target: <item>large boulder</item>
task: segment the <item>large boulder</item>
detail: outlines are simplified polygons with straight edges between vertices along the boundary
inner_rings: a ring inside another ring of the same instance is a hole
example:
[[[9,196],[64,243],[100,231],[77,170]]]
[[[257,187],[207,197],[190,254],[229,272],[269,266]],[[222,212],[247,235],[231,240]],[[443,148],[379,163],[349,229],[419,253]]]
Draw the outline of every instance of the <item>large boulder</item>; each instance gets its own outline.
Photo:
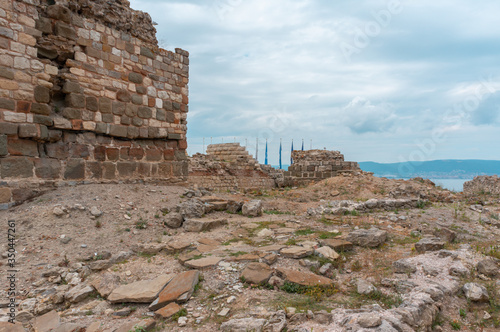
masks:
[[[245,216],[253,217],[257,217],[262,215],[262,202],[259,200],[251,200],[253,201],[246,202],[243,204],[242,209],[242,214]]]
[[[171,228],[177,228],[181,227],[184,219],[180,213],[174,213],[176,212],[168,214],[166,217],[164,221],[165,225]]]
[[[346,240],[356,245],[363,247],[371,247],[371,248],[379,246],[387,240],[387,232],[374,227],[368,229],[362,229],[356,230],[348,234]]]

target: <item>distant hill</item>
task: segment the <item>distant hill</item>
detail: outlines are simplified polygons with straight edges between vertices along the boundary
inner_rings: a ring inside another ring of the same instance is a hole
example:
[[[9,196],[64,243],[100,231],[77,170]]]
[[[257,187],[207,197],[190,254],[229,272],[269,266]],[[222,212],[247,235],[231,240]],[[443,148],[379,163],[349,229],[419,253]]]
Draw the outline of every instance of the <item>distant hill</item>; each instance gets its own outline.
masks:
[[[391,178],[411,178],[416,177],[450,179],[469,179],[481,175],[500,175],[500,161],[490,160],[435,160],[435,161],[395,163],[387,163],[387,164],[372,162],[360,162],[359,164],[361,169],[368,172],[373,172],[375,176]]]

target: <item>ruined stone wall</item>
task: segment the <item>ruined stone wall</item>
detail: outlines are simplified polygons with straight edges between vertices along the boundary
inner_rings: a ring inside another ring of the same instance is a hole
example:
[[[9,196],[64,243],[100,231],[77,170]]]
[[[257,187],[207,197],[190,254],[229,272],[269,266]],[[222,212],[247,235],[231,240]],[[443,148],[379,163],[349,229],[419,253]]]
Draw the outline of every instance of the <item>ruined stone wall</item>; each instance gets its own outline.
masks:
[[[316,150],[306,150],[308,151],[294,150],[292,154],[293,163],[284,174],[284,185],[289,186],[306,185],[312,182],[317,181],[336,176],[342,172],[348,172],[361,171],[357,162],[348,162],[344,161],[344,156],[338,151]]]
[[[277,184],[276,179],[278,177],[273,170],[258,163],[239,143],[227,143],[225,144],[215,144],[207,146],[207,154],[195,154],[189,161],[189,171],[188,182],[199,187],[220,190],[237,190],[266,189],[275,188]]]
[[[500,178],[496,175],[492,176],[479,176],[475,177],[472,181],[465,182],[464,185],[463,191],[466,196],[473,196],[479,194],[500,195]]]
[[[16,199],[9,190],[27,182],[46,183],[70,180],[96,181],[138,178],[184,180],[187,175],[186,138],[186,118],[188,110],[188,83],[189,53],[179,48],[172,52],[158,48],[155,35],[156,31],[148,14],[132,10],[127,0],[0,0],[0,174],[2,190],[0,204],[12,204]]]

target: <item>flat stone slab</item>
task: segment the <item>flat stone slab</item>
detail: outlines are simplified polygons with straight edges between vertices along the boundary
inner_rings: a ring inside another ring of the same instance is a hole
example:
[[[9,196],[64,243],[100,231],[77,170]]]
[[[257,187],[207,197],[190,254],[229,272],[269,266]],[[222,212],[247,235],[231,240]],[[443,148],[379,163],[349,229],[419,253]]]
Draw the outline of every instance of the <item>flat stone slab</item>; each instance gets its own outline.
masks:
[[[156,317],[165,319],[168,318],[169,318],[178,312],[183,308],[174,302],[173,302],[171,303],[170,303],[166,306],[156,311],[155,312]]]
[[[293,247],[286,248],[281,250],[280,253],[283,257],[297,259],[303,258],[312,255],[314,251],[312,248],[307,247],[295,246],[291,246]]]
[[[320,240],[321,245],[330,247],[331,248],[338,252],[341,251],[348,251],[353,249],[353,245],[351,242],[341,239],[327,239],[323,240]]]
[[[279,276],[286,281],[297,284],[305,286],[326,286],[333,285],[333,280],[311,273],[307,272],[303,272],[282,268],[278,268],[277,271],[278,276]]]
[[[415,248],[418,252],[422,253],[428,251],[436,251],[440,250],[444,248],[445,242],[443,241],[439,238],[424,238],[419,241],[419,242],[415,244]]]
[[[221,245],[222,244],[218,241],[213,239],[205,238],[201,238],[203,239],[198,239],[197,242],[204,245],[217,246]]]
[[[51,311],[41,316],[35,318],[33,325],[34,331],[37,332],[47,332],[58,327],[61,323],[60,317],[58,313],[54,310]]]
[[[186,261],[184,265],[193,268],[197,269],[201,269],[217,265],[222,259],[222,258],[214,256],[210,256],[212,257],[207,257],[199,259]]]
[[[239,262],[244,261],[258,261],[260,257],[260,256],[253,254],[242,254],[244,255],[234,256],[230,257],[225,259],[225,261]]]
[[[256,251],[261,252],[278,252],[282,249],[286,247],[285,245],[268,245],[270,246],[265,246],[256,248]]]
[[[241,277],[244,278],[245,282],[253,284],[261,284],[268,281],[272,275],[272,271],[270,267],[266,264],[262,263],[249,263],[246,267],[242,272]]]
[[[20,323],[15,323],[15,324],[7,322],[0,322],[0,332],[25,332],[25,330],[22,324]]]
[[[346,240],[352,243],[362,247],[368,247],[372,248],[377,247],[386,241],[388,232],[373,227],[369,229],[362,229],[356,230],[348,234]]]
[[[124,324],[114,331],[115,332],[121,332],[140,331],[144,330],[147,331],[151,331],[156,325],[156,320],[152,319],[144,319],[146,320],[141,320]]]
[[[227,219],[186,219],[184,222],[183,226],[186,232],[197,232],[208,231],[227,224]]]
[[[182,264],[192,259],[197,256],[201,255],[202,253],[196,249],[195,250],[185,253],[179,255],[178,258],[179,262]]]
[[[176,241],[169,242],[166,249],[167,249],[171,251],[178,251],[187,249],[191,247],[192,245],[193,244],[189,241],[185,240],[174,240]]]
[[[297,230],[294,228],[290,228],[284,227],[286,228],[278,228],[275,230],[276,234],[290,234],[295,232]]]
[[[149,307],[150,310],[155,311],[159,309],[172,302],[184,302],[188,301],[194,291],[194,288],[199,281],[200,272],[196,270],[191,270],[179,274],[172,279],[169,283],[160,293],[157,298]]]
[[[108,300],[113,303],[126,303],[130,302],[135,303],[149,303],[153,301],[169,282],[173,279],[174,275],[168,274],[170,275],[162,275],[152,280],[144,280],[121,286],[113,290],[108,297]]]
[[[91,284],[98,292],[101,296],[107,298],[105,297],[109,296],[114,289],[120,286],[120,277],[117,275],[115,275],[108,273],[105,274],[101,276],[97,276],[94,280],[92,280]]]
[[[198,251],[202,253],[207,253],[215,250],[219,247],[217,246],[210,245],[200,244],[197,248]]]

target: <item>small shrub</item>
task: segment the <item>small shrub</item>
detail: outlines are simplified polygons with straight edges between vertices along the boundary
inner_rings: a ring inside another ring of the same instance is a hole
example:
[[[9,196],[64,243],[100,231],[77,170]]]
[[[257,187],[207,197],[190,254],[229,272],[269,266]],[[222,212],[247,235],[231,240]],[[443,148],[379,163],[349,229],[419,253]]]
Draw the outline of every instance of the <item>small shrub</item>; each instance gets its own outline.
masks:
[[[463,309],[459,309],[459,313],[462,318],[465,318],[466,316],[466,311]]]
[[[142,220],[135,222],[135,228],[138,229],[146,229],[147,227],[147,222],[146,222]]]
[[[454,320],[450,322],[450,324],[454,331],[455,330],[461,330],[461,325],[458,321]]]
[[[95,225],[96,228],[101,228],[102,227],[102,223],[98,220],[96,220]]]

